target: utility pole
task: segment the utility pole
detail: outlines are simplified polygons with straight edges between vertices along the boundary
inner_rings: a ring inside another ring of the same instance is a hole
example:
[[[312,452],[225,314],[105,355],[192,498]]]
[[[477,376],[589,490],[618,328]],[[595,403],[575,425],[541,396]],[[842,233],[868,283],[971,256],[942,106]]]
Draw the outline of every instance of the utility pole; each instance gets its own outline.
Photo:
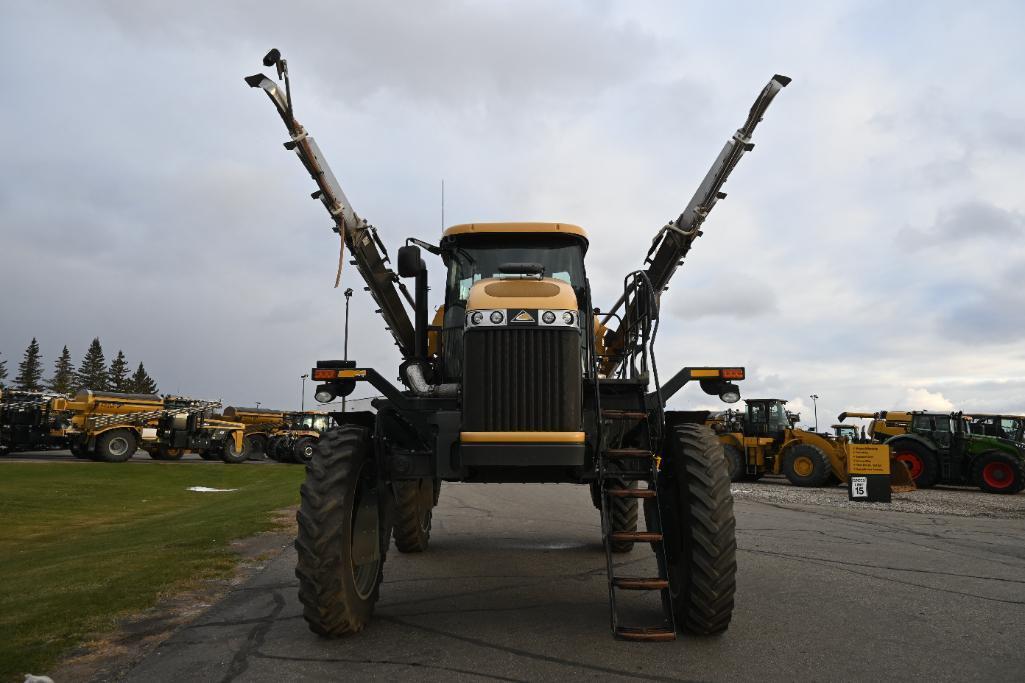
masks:
[[[261,404],[261,402],[260,401],[256,401],[256,408],[259,409]]]
[[[300,412],[304,412],[305,386],[305,382],[308,378],[310,374],[304,374],[300,376],[301,382],[301,403]]]
[[[815,394],[810,395],[810,397],[813,401],[815,428],[814,427],[815,432],[818,432],[817,404],[819,396]]]
[[[344,292],[345,300],[345,318],[344,335],[343,360],[348,361],[349,320],[349,313],[350,301],[353,291],[351,288],[347,288]],[[342,412],[346,412],[346,397],[343,396],[342,403]]]

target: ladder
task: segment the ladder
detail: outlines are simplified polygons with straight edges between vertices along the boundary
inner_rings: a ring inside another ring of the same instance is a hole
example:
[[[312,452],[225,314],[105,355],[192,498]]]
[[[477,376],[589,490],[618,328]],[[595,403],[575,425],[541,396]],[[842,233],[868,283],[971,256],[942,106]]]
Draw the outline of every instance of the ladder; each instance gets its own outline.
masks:
[[[651,372],[658,390],[658,381],[652,346],[658,323],[658,307],[650,281],[641,271],[628,276],[626,285],[628,308],[623,330],[627,339],[634,341],[627,349],[627,360],[619,366],[628,376],[620,379],[637,381],[634,404],[626,409],[602,409],[601,403],[600,379],[596,378],[595,387],[599,452],[597,471],[599,481],[603,542],[606,558],[611,627],[615,638],[634,641],[671,641],[677,638],[662,532],[663,527],[658,497],[659,460],[657,454],[661,441],[661,426],[664,419],[664,408],[660,391],[655,391],[656,403],[653,409],[646,405],[644,390]],[[657,623],[645,625],[622,625],[617,601],[619,591],[656,591],[661,591],[661,618]],[[657,576],[618,576],[613,558],[613,544],[623,542],[651,543],[657,559]],[[613,530],[611,508],[615,499],[636,499],[650,510],[656,528],[643,531]],[[637,488],[628,483],[625,488],[620,484],[624,482],[646,482],[647,488]],[[607,437],[605,424],[619,426]],[[644,301],[632,301],[635,297]]]

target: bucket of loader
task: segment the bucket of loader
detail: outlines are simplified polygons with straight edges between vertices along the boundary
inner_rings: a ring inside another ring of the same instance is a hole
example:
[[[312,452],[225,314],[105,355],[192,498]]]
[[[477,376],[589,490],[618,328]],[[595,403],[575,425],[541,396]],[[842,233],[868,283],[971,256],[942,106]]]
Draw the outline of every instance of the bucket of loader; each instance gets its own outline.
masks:
[[[910,472],[903,462],[897,460],[891,448],[890,457],[890,484],[891,492],[897,493],[908,492],[916,490],[916,486]]]

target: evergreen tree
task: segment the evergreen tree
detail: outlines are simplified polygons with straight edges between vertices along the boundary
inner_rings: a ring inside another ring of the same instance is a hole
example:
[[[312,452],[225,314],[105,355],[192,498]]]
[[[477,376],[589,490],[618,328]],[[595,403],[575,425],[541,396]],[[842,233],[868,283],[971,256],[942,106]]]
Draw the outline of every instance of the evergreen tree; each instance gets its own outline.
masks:
[[[112,391],[121,392],[128,392],[132,391],[131,382],[129,376],[128,364],[122,350],[119,350],[116,357],[111,363],[108,372],[109,387]]]
[[[42,369],[40,349],[36,338],[33,338],[26,350],[24,354],[23,359],[18,365],[19,370],[18,374],[15,378],[15,382],[18,389],[28,391],[40,391],[43,389],[42,380]]]
[[[93,339],[75,375],[75,388],[99,391],[109,390],[109,380],[104,356],[101,344],[98,338]]]
[[[4,380],[8,377],[7,376],[6,360],[0,360],[0,389],[5,388],[5,384]]]
[[[67,346],[65,345],[61,354],[55,362],[53,375],[47,384],[47,388],[55,393],[66,394],[71,394],[74,389],[75,374],[70,352]]]
[[[130,389],[133,393],[150,394],[156,394],[158,390],[156,382],[149,376],[142,362],[140,362],[137,369],[130,379],[129,384]]]

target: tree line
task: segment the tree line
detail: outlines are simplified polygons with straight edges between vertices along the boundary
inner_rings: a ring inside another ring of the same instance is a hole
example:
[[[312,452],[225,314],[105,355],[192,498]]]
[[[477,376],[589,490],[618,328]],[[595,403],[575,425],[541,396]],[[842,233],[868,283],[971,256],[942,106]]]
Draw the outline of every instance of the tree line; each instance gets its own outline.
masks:
[[[146,370],[143,363],[139,363],[135,371],[131,372],[127,359],[120,349],[108,366],[99,338],[94,338],[76,371],[67,344],[55,361],[51,376],[44,380],[43,362],[37,338],[32,338],[20,361],[11,387],[18,390],[33,391],[48,390],[57,393],[71,395],[82,389],[128,393],[156,394],[158,390],[156,383]],[[0,388],[8,388],[6,381],[8,375],[7,360],[0,358]]]

